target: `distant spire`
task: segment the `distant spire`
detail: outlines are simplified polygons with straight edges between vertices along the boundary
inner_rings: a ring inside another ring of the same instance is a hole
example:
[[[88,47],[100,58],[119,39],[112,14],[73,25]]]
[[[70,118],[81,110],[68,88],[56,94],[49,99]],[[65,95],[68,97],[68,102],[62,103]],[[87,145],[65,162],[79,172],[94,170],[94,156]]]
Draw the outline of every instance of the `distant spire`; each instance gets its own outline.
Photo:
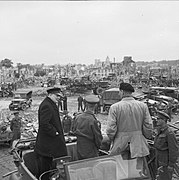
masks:
[[[106,62],[109,62],[110,60],[108,56],[106,58]]]

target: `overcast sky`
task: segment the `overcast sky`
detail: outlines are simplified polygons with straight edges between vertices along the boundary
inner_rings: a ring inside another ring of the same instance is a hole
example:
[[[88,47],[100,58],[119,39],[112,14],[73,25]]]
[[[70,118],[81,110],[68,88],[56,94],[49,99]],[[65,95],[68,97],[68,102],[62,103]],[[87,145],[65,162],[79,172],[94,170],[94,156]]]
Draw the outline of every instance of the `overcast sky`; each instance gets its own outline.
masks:
[[[92,1],[27,1],[0,1],[0,60],[6,58],[11,59],[14,63],[33,64],[59,64],[76,63],[93,64],[95,59],[101,59],[103,62],[108,55],[112,61],[114,57],[117,62],[121,62],[124,56],[132,56],[134,61],[141,61],[164,60],[179,59],[179,1],[159,1]]]

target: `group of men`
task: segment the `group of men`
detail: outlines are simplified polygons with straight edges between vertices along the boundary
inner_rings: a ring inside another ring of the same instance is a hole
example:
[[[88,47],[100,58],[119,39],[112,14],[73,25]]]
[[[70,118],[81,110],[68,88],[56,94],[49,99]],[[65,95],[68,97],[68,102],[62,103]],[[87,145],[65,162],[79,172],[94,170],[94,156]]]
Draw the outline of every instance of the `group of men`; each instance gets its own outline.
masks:
[[[153,137],[153,123],[147,106],[145,103],[135,100],[132,95],[134,89],[130,83],[121,83],[119,89],[119,94],[122,100],[114,104],[110,107],[107,122],[106,133],[110,142],[110,148],[108,151],[110,155],[116,155],[120,154],[124,156],[126,152],[130,154],[130,158],[137,158],[138,165],[136,166],[141,170],[140,175],[145,177],[145,173],[142,168],[143,166],[143,158],[149,155],[149,147],[144,131],[149,131],[150,133],[148,137],[152,139]],[[52,168],[54,158],[67,156],[67,147],[65,142],[63,126],[59,115],[58,102],[64,96],[60,88],[52,88],[47,90],[48,95],[39,106],[38,117],[39,127],[34,152],[37,159],[41,162],[38,169],[39,171],[37,177],[44,172]],[[80,113],[75,117],[73,127],[73,133],[77,138],[77,149],[78,159],[82,159],[91,158],[99,156],[99,151],[104,139],[101,130],[101,123],[96,118],[94,113],[96,105],[99,101],[99,98],[94,95],[89,95],[85,97],[86,106],[85,111]],[[156,162],[158,170],[159,168],[165,169],[156,173],[156,178],[159,180],[171,180],[178,153],[178,149],[176,137],[172,130],[167,125],[167,121],[171,118],[165,113],[159,111],[157,115],[158,120],[156,126],[157,134],[155,135],[154,146],[156,149]]]

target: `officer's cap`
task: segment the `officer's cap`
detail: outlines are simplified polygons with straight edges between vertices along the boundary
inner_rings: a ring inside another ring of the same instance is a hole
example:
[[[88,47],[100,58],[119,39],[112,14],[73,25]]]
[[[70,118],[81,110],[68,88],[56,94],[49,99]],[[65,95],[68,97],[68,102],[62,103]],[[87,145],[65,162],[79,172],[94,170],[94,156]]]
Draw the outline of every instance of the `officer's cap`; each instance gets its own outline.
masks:
[[[158,117],[159,117],[163,120],[168,121],[166,120],[171,121],[171,119],[168,114],[162,111],[157,111],[157,113]]]
[[[61,88],[57,87],[51,87],[47,89],[47,93],[50,94],[48,93],[57,94],[61,95],[62,91],[61,92]]]
[[[99,102],[99,98],[97,96],[93,95],[89,95],[84,98],[87,103],[94,104]]]
[[[128,83],[121,83],[119,89],[124,91],[133,92],[134,92],[134,89],[132,85]]]

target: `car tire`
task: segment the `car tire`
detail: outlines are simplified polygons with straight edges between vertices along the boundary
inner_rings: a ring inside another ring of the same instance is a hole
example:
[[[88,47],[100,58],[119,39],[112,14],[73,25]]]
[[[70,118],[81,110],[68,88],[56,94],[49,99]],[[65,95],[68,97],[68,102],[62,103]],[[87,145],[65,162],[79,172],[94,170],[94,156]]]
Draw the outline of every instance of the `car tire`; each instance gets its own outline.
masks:
[[[96,90],[97,95],[101,95],[104,91],[104,89],[100,87],[99,86]]]
[[[23,104],[21,107],[21,108],[23,111],[26,110],[27,106],[26,108],[26,104]]]
[[[108,114],[109,112],[110,107],[109,106],[105,106],[105,110]]]

